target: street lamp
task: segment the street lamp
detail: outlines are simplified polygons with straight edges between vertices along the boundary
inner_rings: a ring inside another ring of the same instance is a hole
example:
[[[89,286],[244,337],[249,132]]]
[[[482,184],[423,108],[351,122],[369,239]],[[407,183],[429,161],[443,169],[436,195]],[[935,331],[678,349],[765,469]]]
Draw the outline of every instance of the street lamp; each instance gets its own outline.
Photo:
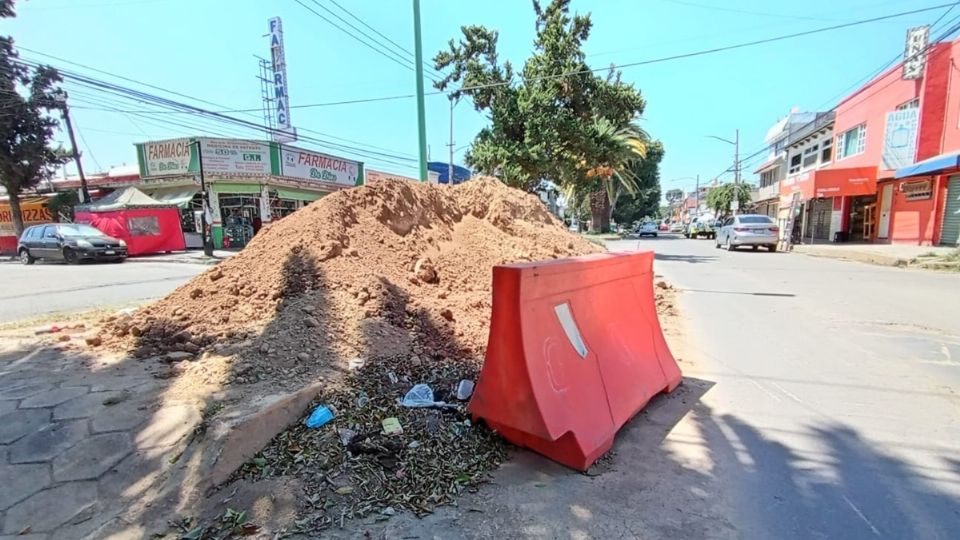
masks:
[[[725,138],[713,135],[706,135],[706,137],[718,140],[730,144],[734,146],[734,182],[735,186],[734,193],[734,199],[732,205],[733,214],[736,215],[739,207],[738,191],[740,180],[739,140],[739,129],[735,129],[735,137],[732,141]]]

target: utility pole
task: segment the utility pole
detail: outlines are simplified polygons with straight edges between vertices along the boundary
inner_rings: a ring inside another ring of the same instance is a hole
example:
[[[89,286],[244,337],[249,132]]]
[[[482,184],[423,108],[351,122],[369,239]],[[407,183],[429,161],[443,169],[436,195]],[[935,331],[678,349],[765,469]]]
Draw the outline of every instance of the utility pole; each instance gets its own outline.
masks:
[[[739,130],[738,127],[735,131],[735,156],[734,167],[735,179],[734,200],[737,201],[734,206],[733,213],[735,217],[738,214],[739,206],[740,172],[739,147]]]
[[[209,207],[208,195],[205,182],[202,153],[200,141],[198,140],[191,143],[196,145],[198,157],[200,183],[201,191],[202,208],[201,215],[201,237],[205,256],[213,257],[213,245],[207,230],[207,210]]]
[[[420,180],[425,182],[428,178],[427,169],[427,152],[423,76],[423,68],[420,15],[420,0],[413,0],[414,19],[415,51],[415,64],[418,122],[419,150],[419,158]]]
[[[451,97],[450,102],[450,122],[449,145],[448,183],[448,185],[453,185],[453,174],[454,168],[453,164],[454,158],[454,115],[453,117],[455,104],[454,100]]]
[[[696,212],[698,216],[699,214],[700,210],[700,206],[699,183],[699,174],[697,174],[696,177],[696,185],[695,189],[696,205]]]
[[[67,96],[66,92],[62,92],[60,101],[61,109],[67,129],[72,149],[72,156],[75,162],[81,182],[81,203],[86,204],[90,203],[90,196],[88,187],[82,167],[80,156],[77,145],[67,102]]]

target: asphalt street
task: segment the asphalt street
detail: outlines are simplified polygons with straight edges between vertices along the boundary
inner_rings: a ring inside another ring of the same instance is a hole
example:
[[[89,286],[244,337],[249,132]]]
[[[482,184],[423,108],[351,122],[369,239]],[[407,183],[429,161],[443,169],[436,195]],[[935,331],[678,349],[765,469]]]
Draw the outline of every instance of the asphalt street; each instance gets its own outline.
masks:
[[[655,271],[681,290],[680,301],[688,326],[688,351],[697,368],[686,367],[686,376],[710,382],[711,388],[664,440],[664,448],[678,464],[704,475],[699,486],[709,498],[688,497],[684,502],[692,512],[721,513],[734,538],[956,538],[960,527],[960,275],[899,269],[790,254],[715,249],[713,241],[664,236],[654,239],[611,242],[610,250],[655,250]]]
[[[121,264],[84,264],[73,266],[62,264],[37,264],[25,266],[15,262],[0,262],[0,324],[49,313],[66,312],[125,305],[153,299],[163,296],[209,267],[200,264],[137,262],[128,261]]]

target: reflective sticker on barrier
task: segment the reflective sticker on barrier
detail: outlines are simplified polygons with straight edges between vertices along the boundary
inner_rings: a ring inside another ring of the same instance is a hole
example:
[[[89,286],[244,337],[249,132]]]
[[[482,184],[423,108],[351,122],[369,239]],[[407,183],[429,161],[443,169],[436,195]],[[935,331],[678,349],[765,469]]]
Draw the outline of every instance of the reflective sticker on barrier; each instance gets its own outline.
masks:
[[[554,307],[555,312],[560,323],[568,339],[573,347],[582,358],[585,358],[588,352],[579,330],[572,316],[569,304],[565,302]]]

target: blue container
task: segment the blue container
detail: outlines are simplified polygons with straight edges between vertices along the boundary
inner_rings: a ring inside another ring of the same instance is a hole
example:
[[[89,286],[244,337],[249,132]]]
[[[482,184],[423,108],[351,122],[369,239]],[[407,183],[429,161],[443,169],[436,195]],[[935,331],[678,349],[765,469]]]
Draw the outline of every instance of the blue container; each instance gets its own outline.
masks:
[[[305,421],[305,425],[309,428],[317,428],[322,426],[332,420],[335,416],[332,410],[327,405],[320,405],[315,409]]]

